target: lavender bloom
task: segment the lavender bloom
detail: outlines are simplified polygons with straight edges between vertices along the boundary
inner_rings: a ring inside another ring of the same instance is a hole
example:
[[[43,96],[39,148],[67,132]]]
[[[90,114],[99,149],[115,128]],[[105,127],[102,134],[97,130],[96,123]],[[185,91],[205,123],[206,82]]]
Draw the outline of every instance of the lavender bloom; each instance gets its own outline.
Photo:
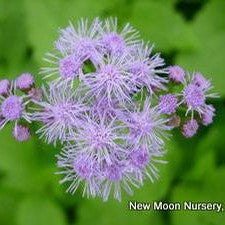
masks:
[[[201,116],[202,122],[203,125],[207,126],[213,122],[213,118],[215,115],[215,108],[211,105],[206,105],[206,108],[204,112]]]
[[[92,156],[83,152],[77,152],[77,150],[73,148],[67,149],[61,152],[61,154],[57,156],[58,160],[58,167],[64,169],[57,174],[63,174],[64,176],[60,183],[65,183],[70,182],[69,189],[68,187],[67,192],[74,194],[77,189],[81,183],[84,183],[83,196],[87,194],[87,197],[94,197],[99,196],[103,198],[103,201],[107,201],[110,193],[113,189],[114,194],[114,198],[121,200],[121,189],[123,189],[130,194],[133,193],[130,185],[138,187],[138,186],[132,178],[132,174],[127,171],[126,164],[120,161],[114,161],[110,164],[107,164],[104,160],[100,162],[96,159],[94,153]]]
[[[71,136],[68,140],[71,140],[74,144],[65,145],[65,149],[72,149],[77,152],[88,154],[92,157],[96,158],[98,162],[104,161],[108,164],[111,164],[112,160],[112,157],[119,156],[125,151],[123,148],[123,143],[118,143],[122,138],[122,133],[124,126],[118,121],[116,117],[112,118],[109,122],[107,117],[106,119],[105,113],[103,116],[99,114],[93,113],[90,112],[90,115],[86,115],[84,119],[77,130]]]
[[[132,55],[132,59],[131,61],[127,63],[127,68],[128,72],[132,74],[132,78],[135,82],[137,86],[141,88],[144,86],[146,86],[151,95],[152,94],[154,93],[154,89],[159,89],[166,90],[166,87],[163,85],[168,82],[166,78],[159,76],[159,74],[166,74],[166,70],[163,68],[164,64],[164,60],[160,57],[159,53],[152,56],[151,57],[152,53],[153,46],[149,47],[148,45],[144,45],[144,43],[141,43],[134,47],[131,54]]]
[[[127,171],[127,167],[125,163],[122,161],[114,161],[112,164],[106,165],[104,172],[105,174],[105,178],[104,182],[102,186],[102,195],[103,201],[107,201],[109,197],[111,191],[113,190],[113,194],[114,198],[120,201],[121,201],[121,190],[125,190],[129,195],[133,195],[133,192],[131,186],[135,186],[138,189],[139,185],[137,181],[132,177],[132,174]]]
[[[136,88],[135,84],[132,80],[131,74],[126,71],[126,64],[129,59],[126,54],[121,56],[111,55],[107,55],[105,59],[100,62],[96,69],[96,72],[92,73],[84,74],[81,77],[81,79],[87,87],[88,87],[89,91],[88,95],[94,95],[98,99],[107,98],[108,102],[111,102],[113,98],[122,103],[125,101],[131,101],[130,95]]]
[[[149,164],[150,158],[149,153],[145,148],[141,147],[138,148],[133,150],[132,150],[130,154],[129,152],[129,157],[131,165],[136,168],[141,169],[142,169],[147,165]]]
[[[1,114],[2,118],[0,122],[0,131],[8,122],[13,121],[17,122],[16,123],[21,119],[23,119],[30,123],[31,121],[31,117],[30,113],[28,113],[26,109],[26,105],[30,102],[29,96],[25,95],[21,96],[17,96],[16,93],[16,84],[14,83],[12,83],[9,92],[9,94],[5,96],[0,96],[0,101],[1,105],[0,106]]]
[[[76,98],[76,93],[71,87],[67,85],[63,85],[62,87],[58,87],[50,86],[48,91],[43,87],[44,101],[34,101],[40,108],[35,108],[35,112],[33,114],[34,120],[43,122],[44,124],[37,132],[40,136],[40,138],[44,137],[47,143],[52,143],[56,144],[56,140],[60,140],[61,142],[65,141],[67,135],[72,135],[73,131],[79,124],[83,113],[89,109],[77,96]]]
[[[55,44],[56,48],[57,49],[62,53],[69,52],[70,54],[74,54],[78,55],[82,58],[92,61],[95,65],[102,57],[99,51],[100,47],[100,39],[99,28],[101,25],[101,23],[97,17],[90,25],[88,21],[88,20],[81,19],[78,23],[76,28],[70,23],[69,27],[60,30],[60,36],[58,40]]]
[[[104,115],[110,119],[110,120],[114,118],[117,114],[117,110],[119,106],[118,101],[117,102],[114,98],[112,101],[113,102],[109,102],[107,98],[101,98],[103,99],[98,99],[94,100],[94,102],[92,108],[92,112],[98,114],[96,115],[101,115],[103,117]]]
[[[50,82],[56,86],[60,86],[60,85],[65,83],[72,82],[77,78],[80,76],[78,75],[82,72],[83,62],[86,60],[78,55],[74,54],[57,54],[47,53],[47,58],[43,59],[47,62],[50,63],[51,67],[43,67],[40,73],[44,75],[44,79],[52,78],[54,80]]]
[[[122,30],[118,32],[118,29],[117,18],[110,18],[105,20],[103,25],[102,27],[100,26],[99,32],[101,35],[101,43],[107,55],[108,54],[115,54],[120,55],[122,54],[131,48],[135,45],[141,41],[138,40],[139,34],[134,28],[129,25],[131,24],[126,24]]]
[[[185,123],[183,127],[183,133],[182,131],[183,135],[187,138],[190,138],[194,136],[196,134],[199,127],[199,126],[196,120],[194,119],[190,119],[192,120],[187,121],[186,125]]]
[[[202,74],[198,73],[194,74],[192,79],[192,83],[202,89],[208,89],[212,88],[211,86],[211,82],[205,78]]]
[[[168,126],[165,124],[169,121],[167,119],[163,118],[159,111],[157,107],[151,107],[150,99],[146,99],[144,104],[143,111],[138,108],[135,109],[134,112],[129,112],[124,114],[123,119],[130,131],[130,141],[134,143],[136,145],[142,145],[146,147],[149,151],[149,152],[158,154],[160,149],[164,146],[164,138],[168,138],[168,134],[166,131],[171,129],[172,128]]]
[[[14,95],[7,97],[2,103],[1,107],[2,115],[10,121],[17,120],[21,118],[22,116],[23,110],[24,112],[24,107],[23,103],[22,98],[18,96],[12,96]]]
[[[187,104],[188,110],[195,110],[201,113],[202,113],[205,105],[206,96],[205,96],[203,91],[197,86],[193,84],[188,84],[184,91],[184,95],[185,103]]]
[[[166,163],[166,162],[161,160],[155,159],[154,155],[151,155],[148,151],[147,149],[142,146],[134,148],[129,154],[128,157],[129,167],[132,173],[134,173],[134,175],[135,179],[139,181],[142,185],[145,178],[147,178],[151,180],[151,182],[154,182],[154,180],[159,178],[159,170],[155,167],[154,163]],[[162,157],[162,156],[163,155],[159,156]]]
[[[176,109],[178,105],[178,101],[177,97],[173,94],[165,94],[167,95],[160,96],[160,98],[158,106],[160,112],[166,114],[170,115],[171,114],[176,112]]]
[[[185,85],[184,89],[182,93],[183,99],[181,102],[181,103],[185,103],[187,105],[187,109],[186,116],[190,111],[193,119],[194,110],[195,111],[199,113],[199,115],[200,115],[205,113],[206,107],[206,99],[209,98],[214,98],[219,97],[214,93],[208,93],[213,87],[210,82],[211,81],[206,80],[201,85],[200,83],[196,81],[196,76],[194,73],[191,78],[189,77],[185,83]],[[202,81],[203,82],[203,78]]]
[[[30,73],[25,73],[21,75],[17,78],[16,82],[17,88],[24,91],[26,90],[30,90],[32,86],[33,86],[35,81],[33,77]]]
[[[77,60],[75,55],[70,55],[60,60],[59,65],[59,71],[60,75],[64,78],[74,78],[79,75],[79,71],[82,67],[82,63],[84,63],[78,57]]]
[[[7,95],[9,93],[10,87],[10,81],[6,79],[2,80],[0,82],[0,95]]]
[[[169,78],[175,82],[178,83],[183,83],[184,81],[185,75],[185,71],[179,66],[171,66],[169,67],[168,68],[169,74]]]
[[[46,67],[42,68],[41,74],[44,74],[44,79],[50,78],[54,78],[54,82],[52,82],[54,85],[62,83],[62,81],[72,81],[77,78],[82,71],[84,62],[88,60],[92,61],[95,64],[103,58],[99,51],[99,41],[100,37],[97,31],[100,24],[99,20],[95,19],[89,28],[88,20],[82,20],[78,22],[78,26],[77,31],[71,23],[68,28],[60,30],[60,35],[59,39],[56,43],[56,53],[47,53],[47,56],[44,60],[50,64],[50,67]]]
[[[58,167],[62,169],[62,171],[57,173],[62,175],[63,173],[64,177],[60,182],[60,183],[64,183],[71,182],[68,189],[67,188],[67,192],[74,194],[77,189],[80,185],[82,183],[84,183],[83,196],[91,197],[95,197],[95,196],[100,194],[100,184],[97,178],[96,179],[96,174],[98,174],[98,170],[96,166],[96,159],[84,153],[80,154],[75,151],[71,150],[69,151],[62,151],[57,157],[58,161],[57,163]]]
[[[13,130],[13,135],[16,140],[20,142],[23,142],[28,140],[31,136],[31,134],[29,128],[25,127],[27,126],[19,125],[15,125],[14,129]]]

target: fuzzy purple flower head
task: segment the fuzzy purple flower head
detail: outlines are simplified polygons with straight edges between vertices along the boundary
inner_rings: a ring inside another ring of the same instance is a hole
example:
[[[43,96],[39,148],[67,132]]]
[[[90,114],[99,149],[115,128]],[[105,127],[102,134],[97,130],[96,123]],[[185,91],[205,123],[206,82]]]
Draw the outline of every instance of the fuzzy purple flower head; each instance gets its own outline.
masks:
[[[202,120],[202,124],[206,126],[207,126],[213,122],[213,118],[215,115],[215,108],[211,105],[206,105],[206,109],[202,115],[201,116]]]
[[[185,75],[185,71],[180,66],[176,65],[177,66],[171,66],[168,68],[169,72],[169,78],[175,82],[180,83],[182,83],[184,81]]]
[[[30,101],[30,99],[28,95],[17,95],[17,91],[16,84],[17,83],[11,82],[10,88],[8,93],[3,96],[0,97],[0,106],[1,116],[2,118],[0,122],[0,129],[4,128],[5,125],[9,122],[13,122],[17,123],[18,121],[23,119],[24,120],[29,123],[31,122],[31,114],[27,111],[26,106]]]
[[[17,87],[21,90],[27,90],[31,89],[31,88],[34,84],[35,81],[33,77],[30,73],[25,73],[21,75],[17,78],[16,83]]]
[[[25,126],[21,125],[17,125],[14,127],[13,134],[13,135],[17,141],[22,142],[27,141],[31,136],[31,134],[29,128]]]
[[[63,87],[58,88],[51,86],[48,92],[43,86],[44,99],[41,101],[34,101],[38,107],[33,114],[33,120],[43,122],[45,125],[36,132],[42,136],[40,137],[45,137],[45,139],[48,143],[52,143],[56,144],[58,140],[62,142],[66,140],[67,135],[73,134],[73,129],[79,126],[80,122],[80,118],[82,117],[82,113],[86,111],[88,107],[83,104],[76,96],[76,93],[72,90],[70,86],[66,85],[61,86]]]
[[[0,95],[4,95],[8,94],[10,87],[10,81],[6,79],[2,80],[0,82]]]
[[[176,109],[178,105],[178,100],[176,96],[172,94],[165,94],[167,95],[160,96],[159,104],[158,105],[160,112],[164,113],[165,114],[171,114],[176,112]]]
[[[185,125],[184,123],[183,130],[183,135],[188,138],[190,138],[195,135],[199,127],[199,126],[196,120],[194,119],[189,120]]]

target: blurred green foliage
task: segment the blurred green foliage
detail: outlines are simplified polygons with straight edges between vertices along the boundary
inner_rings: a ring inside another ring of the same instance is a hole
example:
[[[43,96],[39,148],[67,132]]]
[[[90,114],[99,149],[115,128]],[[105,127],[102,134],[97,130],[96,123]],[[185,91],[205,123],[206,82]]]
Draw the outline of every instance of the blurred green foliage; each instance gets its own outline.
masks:
[[[134,197],[124,195],[121,203],[112,200],[103,204],[99,199],[95,200],[82,199],[81,193],[77,192],[74,196],[64,193],[66,187],[58,184],[60,177],[56,176],[55,155],[60,150],[46,144],[34,137],[27,143],[17,143],[10,135],[11,129],[10,125],[0,133],[0,225],[84,225],[133,224],[176,225],[180,224],[195,225],[225,225],[225,213],[193,212],[189,211],[165,212],[139,212],[129,211],[127,206],[128,200],[147,201],[159,200],[166,201],[183,201],[187,200],[200,201],[220,201],[225,205],[225,86],[224,72],[225,48],[225,0],[219,0],[78,0],[0,0],[0,73],[1,79],[7,76],[12,78],[23,72],[28,71],[37,74],[41,66],[44,53],[52,48],[52,43],[56,39],[58,27],[65,27],[69,20],[75,21],[81,17],[93,18],[98,15],[103,18],[109,16],[118,16],[121,26],[128,21],[142,32],[143,39],[155,44],[155,51],[161,51],[168,64],[179,64],[189,71],[201,71],[211,79],[221,97],[213,102],[217,110],[217,116],[214,124],[207,128],[202,128],[196,137],[191,140],[185,140],[178,132],[174,132],[173,138],[168,144],[168,153],[165,158],[170,162],[160,167],[161,173],[161,179],[154,184],[147,182],[142,189],[136,191]],[[38,75],[37,80],[41,80]]]

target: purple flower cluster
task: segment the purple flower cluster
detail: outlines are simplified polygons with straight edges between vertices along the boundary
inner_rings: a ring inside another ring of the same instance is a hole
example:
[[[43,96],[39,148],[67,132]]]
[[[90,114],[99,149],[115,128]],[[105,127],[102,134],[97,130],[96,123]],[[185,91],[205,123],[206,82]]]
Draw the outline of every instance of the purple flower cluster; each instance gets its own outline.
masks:
[[[62,168],[61,174],[65,176],[61,182],[71,182],[68,189],[69,192],[74,193],[77,189],[81,182],[85,182],[85,186],[83,194],[91,197],[100,196],[105,202],[112,191],[114,196],[117,200],[121,200],[121,190],[124,190],[130,194],[133,194],[132,187],[139,187],[143,185],[143,181],[147,178],[153,182],[158,176],[158,170],[153,163],[163,163],[164,161],[157,159],[163,156],[164,152],[163,150],[164,144],[163,136],[167,136],[167,131],[171,128],[166,125],[167,120],[161,117],[156,108],[151,108],[149,99],[146,99],[143,110],[136,108],[132,111],[121,112],[121,108],[114,109],[114,114],[98,112],[90,110],[86,115],[77,122],[79,125],[68,138],[60,155],[58,155],[58,167]]]
[[[179,121],[179,126],[183,124],[182,133],[186,138],[193,137],[197,132],[200,123],[207,126],[213,122],[213,118],[215,115],[215,109],[212,105],[207,103],[209,98],[216,98],[219,96],[212,92],[213,87],[210,81],[205,78],[202,74],[198,73],[194,73],[191,75],[186,73],[181,67],[177,66],[169,66],[169,78],[173,81],[177,82],[182,88],[183,90],[175,96],[171,94],[166,95],[161,97],[159,105],[161,110],[168,114],[172,111],[178,113],[179,109],[185,111],[184,121]],[[170,111],[168,108],[168,104],[171,106]],[[165,112],[166,106],[168,111],[169,112]],[[178,105],[175,108],[175,104]],[[178,108],[177,112],[175,109]]]
[[[34,114],[35,119],[44,123],[43,127],[37,131],[48,143],[60,141],[63,145],[63,150],[57,157],[58,161],[57,166],[62,169],[59,173],[65,175],[60,183],[69,182],[68,192],[74,193],[79,187],[81,183],[84,183],[83,195],[90,197],[100,196],[105,202],[109,197],[112,191],[115,199],[121,200],[121,190],[125,190],[129,194],[133,193],[133,187],[139,188],[147,178],[153,182],[160,175],[154,163],[164,163],[160,158],[165,154],[165,142],[169,136],[169,130],[175,127],[183,126],[183,135],[188,138],[193,136],[199,127],[198,122],[194,118],[194,111],[198,112],[203,124],[207,125],[212,122],[214,111],[213,105],[206,105],[206,98],[215,96],[207,93],[211,88],[211,84],[201,74],[194,74],[190,80],[184,70],[178,66],[170,66],[167,70],[164,66],[164,61],[159,54],[152,55],[152,47],[139,40],[138,32],[128,24],[120,30],[117,25],[117,20],[112,18],[101,21],[97,18],[90,24],[87,19],[79,21],[76,28],[71,24],[65,29],[60,30],[60,35],[55,44],[55,49],[53,53],[48,53],[46,60],[49,66],[42,69],[45,78],[50,78],[49,94],[44,88],[45,100],[37,104],[41,107]],[[176,86],[183,86],[183,91],[179,93],[168,93],[167,86],[170,80]],[[181,107],[187,108],[184,121],[178,114]],[[140,95],[139,100],[135,99],[135,95]]]
[[[30,136],[30,131],[27,126],[32,120],[32,115],[29,111],[29,107],[28,105],[32,102],[33,96],[31,93],[32,90],[37,90],[34,87],[34,79],[32,75],[28,73],[19,76],[15,81],[3,80],[0,81],[0,130],[3,129],[8,122],[14,122],[13,136],[16,140],[21,142],[29,139],[31,135]]]
[[[110,18],[102,21],[97,18],[92,22],[83,19],[78,22],[77,27],[70,23],[68,27],[60,30],[59,38],[54,44],[54,51],[47,54],[45,60],[47,65],[41,69],[41,73],[47,82],[42,88],[36,88],[33,76],[28,73],[22,74],[14,81],[4,80],[0,81],[0,130],[10,121],[16,122],[12,134],[19,141],[26,141],[31,135],[28,126],[30,122],[40,122],[41,126],[36,133],[48,143],[62,145],[62,150],[57,156],[57,165],[60,169],[59,174],[64,175],[60,183],[68,183],[68,192],[74,193],[79,187],[83,186],[83,195],[90,197],[100,197],[106,202],[111,193],[115,199],[121,200],[122,189],[129,194],[133,194],[133,188],[140,188],[148,178],[153,182],[160,177],[156,164],[166,163],[161,159],[166,152],[165,145],[170,135],[170,130],[174,128],[182,128],[181,133],[187,138],[194,136],[197,132],[200,123],[206,126],[212,123],[215,112],[214,107],[208,103],[208,98],[218,97],[211,92],[212,87],[211,82],[198,72],[190,76],[179,66],[165,67],[164,61],[158,53],[153,54],[153,47],[139,39],[139,33],[128,23],[120,30],[116,19]]]
[[[95,197],[100,196],[105,202],[112,191],[116,199],[121,200],[121,189],[132,195],[132,188],[141,186],[146,177],[153,181],[159,176],[154,163],[163,163],[158,158],[163,156],[165,143],[170,127],[166,124],[169,120],[162,115],[166,112],[160,110],[157,106],[151,105],[152,97],[159,91],[165,91],[167,82],[167,71],[164,67],[164,61],[159,54],[152,55],[152,47],[138,39],[138,32],[128,24],[122,29],[118,29],[117,20],[111,18],[104,21],[96,19],[90,24],[87,19],[79,21],[76,28],[71,24],[65,29],[60,30],[60,37],[55,43],[55,49],[53,53],[48,53],[46,60],[49,66],[42,69],[45,78],[50,78],[49,92],[44,89],[44,100],[37,103],[39,106],[34,114],[34,119],[44,124],[38,131],[48,143],[60,141],[63,145],[63,151],[58,156],[58,166],[63,170],[59,173],[65,174],[62,183],[70,181],[68,191],[74,193],[81,183],[85,183],[84,195]],[[150,96],[143,101],[134,101],[134,93],[143,93],[145,88]],[[74,87],[78,82],[78,88]]]

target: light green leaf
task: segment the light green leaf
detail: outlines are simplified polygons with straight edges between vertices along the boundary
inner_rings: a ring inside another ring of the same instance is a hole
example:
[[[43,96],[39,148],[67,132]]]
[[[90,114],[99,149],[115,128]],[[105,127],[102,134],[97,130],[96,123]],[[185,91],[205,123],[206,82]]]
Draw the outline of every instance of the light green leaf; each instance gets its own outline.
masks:
[[[1,12],[0,21],[0,74],[7,73],[8,78],[12,77],[12,73],[18,73],[23,72],[24,67],[23,60],[25,56],[26,46],[27,42],[25,22],[25,15],[24,13],[23,0],[13,1],[2,0],[0,3]]]
[[[82,203],[78,209],[78,221],[74,224],[83,225],[90,224],[94,225],[98,225],[113,224],[122,225],[126,224],[133,225],[141,224],[142,225],[146,225],[150,224],[154,222],[155,225],[160,225],[164,224],[163,219],[159,212],[147,211],[130,211],[128,207],[128,197],[120,203],[114,200],[111,200],[105,203],[100,200],[87,200]],[[145,199],[148,199],[147,195]],[[146,202],[148,200],[143,200]]]
[[[200,71],[204,74],[210,79],[212,79],[212,82],[215,86],[215,91],[220,93],[218,94],[223,95],[225,94],[224,66],[225,50],[224,42],[225,38],[225,22],[224,18],[225,10],[225,1],[216,0],[210,1],[208,3],[202,11],[200,11],[196,19],[193,24],[193,29],[200,44],[200,48],[196,51],[181,53],[177,58],[176,63],[181,65],[191,72],[194,71]]]
[[[45,53],[53,48],[53,42],[57,39],[58,35],[58,27],[66,27],[70,21],[74,22],[76,26],[77,20],[83,18],[93,18],[101,15],[104,11],[108,9],[114,5],[117,0],[109,1],[100,0],[96,1],[88,0],[69,0],[65,1],[61,0],[43,0],[35,1],[25,0],[25,5],[27,17],[27,23],[28,37],[30,42],[35,49],[34,56],[36,60],[40,63]]]
[[[17,211],[16,216],[17,224],[20,225],[65,225],[67,224],[65,216],[61,208],[55,203],[46,198],[39,198],[31,197],[33,198],[28,198],[23,200],[20,204]]]
[[[225,168],[221,166],[221,168],[210,172],[203,182],[201,184],[197,183],[185,182],[181,184],[174,188],[171,199],[172,202],[178,202],[182,204],[184,201],[201,202],[218,202],[223,204],[223,207],[225,207],[225,197],[224,193],[225,185]],[[173,212],[171,213],[172,225],[179,225],[181,220],[183,225],[206,225],[210,224],[219,225],[223,224],[224,220],[224,215],[225,211],[219,213],[214,211],[188,211],[180,210],[182,211]]]
[[[150,0],[152,1],[143,0],[135,1],[133,7],[133,11],[131,19],[132,24],[136,26],[137,29],[140,29],[142,35],[145,40],[155,44],[158,49],[163,49],[164,51],[179,50],[189,50],[197,47],[197,45],[195,37],[192,32],[192,30],[180,15],[174,10],[174,6],[172,1],[158,1]]]
[[[51,161],[47,161],[47,159],[50,156],[40,149],[41,146],[39,141],[38,145],[35,144],[35,140],[36,139],[32,138],[28,141],[24,143],[17,142],[12,136],[12,125],[10,125],[1,130],[0,139],[1,146],[0,151],[1,159],[0,168],[4,173],[5,175],[2,180],[3,185],[16,190],[29,193],[37,192],[43,192],[50,181],[49,182],[49,177],[53,176],[53,171],[49,171],[48,168],[54,166],[54,156],[52,156]]]
[[[1,186],[0,191],[0,221],[1,225],[12,225],[16,224],[15,217],[11,216],[14,215],[16,212],[18,203],[20,199],[19,195],[11,190],[9,189],[3,189]]]

